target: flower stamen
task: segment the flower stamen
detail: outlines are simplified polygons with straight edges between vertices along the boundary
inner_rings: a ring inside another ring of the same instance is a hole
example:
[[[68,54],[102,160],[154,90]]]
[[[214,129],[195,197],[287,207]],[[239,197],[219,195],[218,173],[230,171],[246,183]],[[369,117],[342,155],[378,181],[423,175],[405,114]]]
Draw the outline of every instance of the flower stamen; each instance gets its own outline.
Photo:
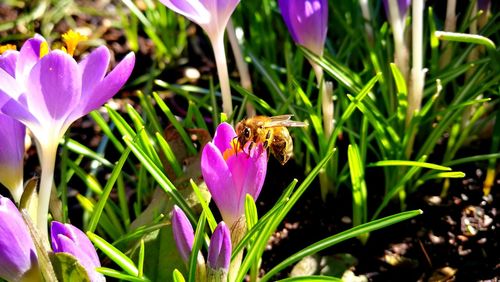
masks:
[[[49,53],[49,47],[47,42],[45,41],[43,41],[40,45],[39,57],[40,59]]]
[[[64,51],[71,56],[73,56],[75,50],[78,43],[82,41],[85,41],[89,38],[86,36],[81,34],[70,29],[70,30],[62,35],[63,42],[66,44],[66,48],[63,47],[63,51]]]
[[[232,156],[238,153],[238,152],[242,152],[243,150],[240,145],[237,138],[233,138],[231,141],[231,147],[227,149],[223,152],[223,157],[226,161]]]
[[[13,51],[17,50],[17,47],[14,45],[10,44],[6,44],[4,45],[0,45],[0,54],[1,54],[9,50],[15,50]]]

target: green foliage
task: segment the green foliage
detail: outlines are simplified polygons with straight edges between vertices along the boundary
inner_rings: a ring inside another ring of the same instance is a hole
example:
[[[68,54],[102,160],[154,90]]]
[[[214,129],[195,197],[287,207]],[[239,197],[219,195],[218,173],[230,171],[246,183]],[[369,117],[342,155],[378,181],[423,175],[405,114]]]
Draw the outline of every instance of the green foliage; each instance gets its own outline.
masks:
[[[369,8],[373,19],[365,21],[357,1],[330,1],[329,32],[324,56],[320,57],[293,43],[283,22],[275,0],[241,1],[231,20],[242,34],[241,49],[251,71],[253,90],[242,88],[235,76],[231,77],[233,100],[237,108],[227,121],[234,124],[244,117],[247,102],[254,106],[258,114],[267,115],[293,114],[293,119],[308,122],[309,127],[290,129],[294,142],[294,161],[305,172],[284,189],[280,198],[262,215],[254,200],[247,195],[245,208],[248,231],[238,244],[233,246],[233,260],[239,252],[246,251],[237,278],[239,282],[249,273],[252,281],[258,280],[260,262],[268,240],[308,189],[315,189],[326,182],[332,198],[339,189],[351,189],[353,227],[312,244],[271,268],[260,280],[268,281],[281,271],[307,256],[324,250],[345,240],[356,237],[366,242],[369,233],[421,214],[419,210],[386,215],[385,208],[396,203],[404,210],[406,198],[426,183],[465,177],[458,165],[473,163],[493,169],[497,164],[500,127],[496,124],[490,150],[473,155],[462,149],[482,137],[492,122],[500,116],[498,101],[500,90],[499,62],[500,14],[495,11],[477,34],[467,34],[469,26],[475,18],[471,4],[461,13],[456,33],[444,31],[443,17],[430,7],[426,10],[423,49],[427,71],[421,107],[410,120],[406,117],[410,92],[409,83],[393,61],[394,47],[391,28],[381,13],[381,3],[373,3]],[[60,183],[57,190],[63,204],[61,220],[68,222],[68,186],[81,182],[85,189],[77,198],[84,211],[83,220],[84,229],[99,250],[117,265],[117,270],[104,267],[98,270],[106,276],[126,281],[196,281],[198,252],[206,253],[208,236],[215,228],[220,217],[213,212],[199,169],[202,140],[193,140],[193,128],[209,134],[221,121],[219,88],[207,70],[194,82],[176,77],[175,71],[192,63],[194,39],[207,43],[202,32],[193,33],[194,26],[185,18],[174,13],[155,0],[115,2],[116,14],[84,5],[84,1],[10,1],[6,4],[20,12],[16,19],[0,22],[1,44],[26,39],[37,31],[49,39],[59,38],[57,24],[62,22],[73,29],[79,27],[76,18],[81,14],[106,20],[112,27],[123,31],[127,47],[148,60],[127,88],[134,89],[133,100],[137,103],[92,112],[89,117],[98,126],[101,136],[97,146],[86,144],[69,133],[62,142]],[[192,254],[188,266],[184,265],[176,252],[169,219],[172,204],[180,205],[197,230]],[[320,92],[308,62],[314,62],[324,70],[326,79],[334,84],[335,126],[330,137],[325,134],[322,121]],[[54,270],[47,270],[45,275],[80,273],[81,267],[66,268],[73,260],[58,255]],[[340,281],[333,277],[310,276],[289,278],[280,281]],[[96,30],[87,43],[87,48],[105,43]],[[447,51],[451,57],[445,65],[439,61]],[[143,54],[144,42],[150,42],[152,50]],[[378,173],[381,180],[366,178],[372,172]],[[373,30],[372,38],[366,34],[365,23]],[[166,130],[174,130],[176,138],[167,137]],[[227,52],[228,61],[233,65],[232,52]],[[210,65],[210,55],[201,62]],[[175,108],[175,103],[182,105],[182,112]],[[211,54],[211,50],[202,50],[202,55]],[[48,265],[47,256],[38,256]],[[371,198],[383,199],[379,202],[369,202]],[[35,189],[31,182],[28,191]]]

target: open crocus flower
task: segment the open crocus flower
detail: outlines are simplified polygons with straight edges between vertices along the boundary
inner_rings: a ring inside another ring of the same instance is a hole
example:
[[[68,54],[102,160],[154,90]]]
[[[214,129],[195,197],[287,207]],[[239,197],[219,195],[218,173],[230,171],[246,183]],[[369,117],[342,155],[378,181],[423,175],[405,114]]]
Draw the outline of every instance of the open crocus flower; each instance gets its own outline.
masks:
[[[65,224],[55,221],[51,222],[51,238],[52,248],[55,253],[62,252],[72,254],[86,270],[89,277],[92,282],[101,281],[105,281],[105,277],[94,269],[101,266],[97,253],[91,242],[86,235],[82,231],[70,224]]]
[[[216,204],[220,211],[224,221],[232,228],[234,223],[238,221],[244,214],[244,206],[246,194],[250,194],[256,201],[263,185],[267,169],[268,156],[261,143],[256,145],[248,152],[249,146],[245,146],[245,151],[241,150],[237,143],[236,134],[232,126],[227,123],[221,123],[217,128],[213,141],[206,144],[202,152],[201,163],[202,174],[205,182]]]
[[[25,126],[19,122],[6,115],[0,113],[0,136],[4,137],[0,141],[0,183],[7,187],[16,202],[19,202],[23,191],[23,162],[24,150]],[[0,69],[2,69],[10,75],[14,77],[16,64],[18,56],[18,52],[13,50],[6,50],[2,54],[0,50]],[[8,98],[4,96],[0,95],[0,108],[7,102]]]
[[[230,90],[229,76],[227,67],[224,44],[224,32],[228,22],[237,5],[239,4],[240,0],[159,0],[168,8],[186,17],[200,26],[207,34],[213,47],[222,96],[222,109],[229,117],[232,112],[232,100]]]
[[[208,35],[212,39],[222,36],[229,20],[237,5],[239,4],[240,0],[163,0],[159,1],[170,9],[186,17],[200,26]]]
[[[7,99],[0,111],[9,116],[23,123],[34,134],[42,169],[40,187],[37,225],[43,235],[47,235],[47,216],[50,193],[53,181],[56,152],[59,141],[72,122],[93,110],[98,108],[110,98],[124,85],[131,73],[135,62],[135,57],[133,53],[129,53],[110,73],[106,75],[109,66],[110,54],[108,49],[103,46],[96,49],[87,56],[79,63],[70,55],[77,43],[82,37],[75,33],[69,32],[63,38],[68,48],[61,50],[50,50],[44,38],[38,35],[26,41],[19,52],[14,75],[0,68],[0,99]]]
[[[327,34],[328,20],[328,0],[278,0],[278,2],[283,19],[293,39],[296,43],[305,47],[314,53],[319,56],[323,54],[324,46]]]
[[[39,281],[37,257],[34,245],[28,229],[20,213],[15,205],[8,198],[0,196],[0,278],[10,281]]]

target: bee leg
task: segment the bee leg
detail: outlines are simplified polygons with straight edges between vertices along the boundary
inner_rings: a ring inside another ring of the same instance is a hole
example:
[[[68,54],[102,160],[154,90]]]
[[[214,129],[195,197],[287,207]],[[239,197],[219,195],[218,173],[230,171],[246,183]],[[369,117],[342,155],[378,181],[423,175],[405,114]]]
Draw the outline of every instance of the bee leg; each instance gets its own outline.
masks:
[[[236,144],[234,148],[235,152],[235,155],[239,154],[238,153],[239,148],[240,144],[239,139],[238,141],[237,139]],[[234,138],[233,136],[233,141],[232,141],[233,143],[235,138],[236,140],[238,137],[239,136],[235,136]]]
[[[247,156],[250,157],[250,153],[252,148],[254,147],[255,143],[253,141],[249,141],[250,145],[249,143],[248,149]]]
[[[265,140],[266,140],[263,144],[264,148],[267,149],[269,145],[269,140],[271,137],[271,130],[268,130],[266,134]]]

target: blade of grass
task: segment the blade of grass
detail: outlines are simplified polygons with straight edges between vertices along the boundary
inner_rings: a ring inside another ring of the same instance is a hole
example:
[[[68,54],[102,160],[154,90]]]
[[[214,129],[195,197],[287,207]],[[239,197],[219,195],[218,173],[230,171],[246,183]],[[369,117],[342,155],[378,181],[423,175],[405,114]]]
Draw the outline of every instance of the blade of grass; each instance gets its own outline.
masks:
[[[313,244],[292,255],[267,272],[265,276],[261,278],[261,282],[266,282],[272,277],[280,271],[303,258],[306,256],[316,253],[339,243],[357,236],[377,230],[414,217],[423,213],[421,210],[413,210],[393,215],[366,223],[342,232],[324,239]]]

